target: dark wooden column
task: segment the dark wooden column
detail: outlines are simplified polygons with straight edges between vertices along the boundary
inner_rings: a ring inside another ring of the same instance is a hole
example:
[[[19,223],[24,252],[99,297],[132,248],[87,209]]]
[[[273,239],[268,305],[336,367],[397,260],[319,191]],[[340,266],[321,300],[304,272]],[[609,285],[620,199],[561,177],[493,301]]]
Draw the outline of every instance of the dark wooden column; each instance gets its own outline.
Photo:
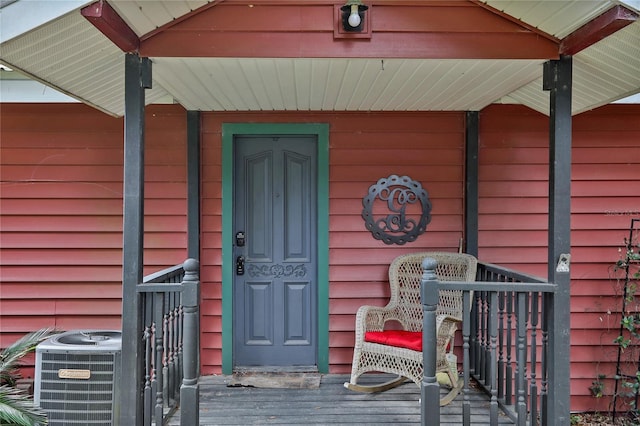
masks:
[[[469,111],[466,113],[465,134],[465,239],[464,252],[478,257],[478,207],[479,201],[478,191],[479,167],[478,163],[479,143],[479,112],[475,111]]]
[[[200,248],[200,160],[201,135],[200,133],[201,125],[201,113],[198,111],[187,111],[187,201],[188,207],[187,211],[188,229],[188,257],[199,260]]]
[[[544,89],[550,91],[549,178],[548,272],[548,280],[558,286],[555,296],[545,298],[544,308],[547,314],[548,322],[545,326],[548,331],[550,354],[548,365],[549,378],[547,402],[550,416],[545,424],[566,425],[570,423],[570,264],[571,168],[572,124],[571,106],[572,90],[572,56],[561,56],[560,60],[554,60],[545,64],[544,77]]]
[[[143,351],[141,338],[143,315],[140,297],[135,287],[143,281],[144,188],[144,127],[145,97],[144,90],[151,87],[151,62],[146,58],[142,58],[137,54],[125,54],[125,61],[124,177],[123,200],[123,277],[122,310],[122,371],[120,387],[120,425],[140,425],[142,420],[142,397]]]
[[[201,227],[200,214],[201,204],[200,200],[201,192],[201,176],[200,172],[201,162],[201,113],[198,111],[187,111],[187,221],[188,257],[199,262],[201,245],[200,240]],[[195,345],[197,349],[194,354],[196,359],[195,372],[196,378],[200,375],[200,344],[199,309],[197,312],[198,319],[194,324],[193,337]],[[197,306],[199,306],[200,300],[199,286],[198,285],[197,302]],[[185,291],[183,298],[187,293]],[[197,411],[194,415],[198,415]]]
[[[439,299],[438,282],[436,272],[437,261],[432,258],[425,258],[422,264],[423,272],[421,280],[420,290],[423,315],[423,330],[422,355],[424,370],[421,385],[421,426],[440,426],[440,387],[437,380],[436,373],[437,354],[436,317],[436,311]]]

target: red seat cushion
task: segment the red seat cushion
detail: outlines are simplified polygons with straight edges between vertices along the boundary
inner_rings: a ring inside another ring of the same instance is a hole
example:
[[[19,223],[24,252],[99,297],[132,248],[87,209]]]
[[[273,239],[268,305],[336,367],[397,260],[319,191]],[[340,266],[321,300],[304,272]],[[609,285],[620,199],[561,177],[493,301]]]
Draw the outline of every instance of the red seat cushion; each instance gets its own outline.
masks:
[[[371,331],[365,333],[365,341],[375,343],[383,344],[396,347],[400,347],[410,349],[416,351],[422,351],[422,332],[414,332],[402,330],[387,330],[383,331]]]

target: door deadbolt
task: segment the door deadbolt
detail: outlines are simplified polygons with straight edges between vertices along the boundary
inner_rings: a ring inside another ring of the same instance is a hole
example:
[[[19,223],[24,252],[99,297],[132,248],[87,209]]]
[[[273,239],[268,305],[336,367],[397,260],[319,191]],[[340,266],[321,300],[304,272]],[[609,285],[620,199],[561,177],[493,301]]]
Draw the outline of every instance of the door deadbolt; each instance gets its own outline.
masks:
[[[245,233],[242,231],[238,231],[235,236],[236,240],[236,246],[241,247],[243,247],[245,244]]]

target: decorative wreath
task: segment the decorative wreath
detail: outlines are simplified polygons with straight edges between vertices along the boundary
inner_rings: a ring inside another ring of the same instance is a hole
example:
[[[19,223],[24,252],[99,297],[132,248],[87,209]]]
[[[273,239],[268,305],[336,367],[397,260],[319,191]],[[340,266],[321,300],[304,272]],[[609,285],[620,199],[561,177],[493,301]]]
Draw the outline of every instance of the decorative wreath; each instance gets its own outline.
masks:
[[[387,178],[380,178],[376,184],[370,186],[368,193],[364,198],[362,215],[366,227],[372,234],[375,239],[381,240],[386,244],[395,244],[402,245],[416,240],[418,236],[425,232],[427,225],[431,219],[431,204],[426,191],[422,187],[420,183],[407,176],[392,175]],[[382,204],[376,200],[386,203],[386,211],[380,215],[381,208],[377,207],[374,215],[374,205]],[[419,202],[419,216],[407,210],[417,210],[410,208]],[[377,220],[374,216],[378,216]]]

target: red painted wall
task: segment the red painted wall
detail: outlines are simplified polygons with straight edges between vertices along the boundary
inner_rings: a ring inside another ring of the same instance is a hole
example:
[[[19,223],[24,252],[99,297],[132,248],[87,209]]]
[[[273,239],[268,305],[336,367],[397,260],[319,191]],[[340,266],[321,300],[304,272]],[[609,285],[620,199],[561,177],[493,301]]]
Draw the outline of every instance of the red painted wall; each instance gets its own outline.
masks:
[[[274,58],[300,57],[317,58],[337,57],[354,58],[429,58],[476,59],[489,58],[554,59],[558,57],[558,40],[512,19],[508,19],[474,1],[434,2],[369,2],[364,33],[370,28],[369,38],[355,39],[352,35],[342,39],[338,31],[339,16],[335,14],[341,3],[323,0],[250,2],[243,0],[228,0],[200,10],[182,20],[174,21],[142,37],[140,52],[141,56],[192,57],[251,57]]]
[[[81,104],[40,105],[36,104],[1,104],[0,227],[0,346],[4,347],[29,331],[48,326],[64,330],[83,328],[120,328],[121,320],[123,152],[123,119],[113,118]],[[149,273],[180,262],[186,257],[186,222],[185,111],[178,107],[154,107],[147,112],[145,232],[145,272]]]
[[[571,263],[571,409],[577,411],[608,411],[610,398],[593,398],[589,389],[598,374],[606,374],[605,394],[611,394],[614,386],[611,379],[615,372],[617,346],[613,342],[618,335],[620,321],[621,291],[616,282],[612,267],[620,257],[619,249],[623,247],[632,216],[640,219],[640,105],[611,105],[573,117],[571,229],[572,256]],[[480,203],[479,207],[480,247],[479,257],[483,260],[530,272],[542,277],[547,277],[548,147],[548,117],[519,106],[493,105],[480,113]]]
[[[207,113],[203,114],[202,274],[202,350],[203,373],[220,372],[221,252],[221,122],[326,122],[330,124],[330,359],[332,372],[346,372],[351,364],[354,312],[362,303],[385,304],[387,295],[386,268],[393,257],[405,252],[426,249],[456,250],[463,226],[463,113],[242,113]],[[47,325],[64,329],[120,327],[122,216],[122,170],[123,122],[82,105],[25,105],[3,104],[0,110],[0,345],[4,346],[26,332]],[[613,375],[620,302],[609,269],[617,260],[631,217],[640,217],[640,106],[612,105],[574,117],[572,208],[572,371],[572,410],[607,410],[609,400],[592,398],[588,389],[597,374]],[[548,118],[523,107],[495,105],[480,113],[480,259],[546,276]],[[185,111],[175,106],[151,106],[147,114],[145,254],[147,273],[182,261],[186,255],[186,148]],[[361,219],[362,200],[371,183],[392,173],[406,174],[422,182],[433,202],[433,219],[425,235],[405,246],[387,246],[371,237]]]
[[[355,311],[364,303],[384,305],[388,296],[387,267],[392,259],[402,253],[423,249],[456,251],[463,230],[464,113],[256,113],[204,113],[203,118],[203,190],[201,278],[203,283],[202,295],[203,373],[208,374],[221,372],[221,216],[221,125],[225,122],[301,122],[328,123],[330,127],[329,217],[330,343],[330,372],[350,372],[354,334]],[[367,194],[370,185],[391,174],[406,175],[420,182],[427,191],[433,204],[432,220],[423,236],[405,246],[387,245],[375,239],[365,227],[361,216],[363,199]]]

